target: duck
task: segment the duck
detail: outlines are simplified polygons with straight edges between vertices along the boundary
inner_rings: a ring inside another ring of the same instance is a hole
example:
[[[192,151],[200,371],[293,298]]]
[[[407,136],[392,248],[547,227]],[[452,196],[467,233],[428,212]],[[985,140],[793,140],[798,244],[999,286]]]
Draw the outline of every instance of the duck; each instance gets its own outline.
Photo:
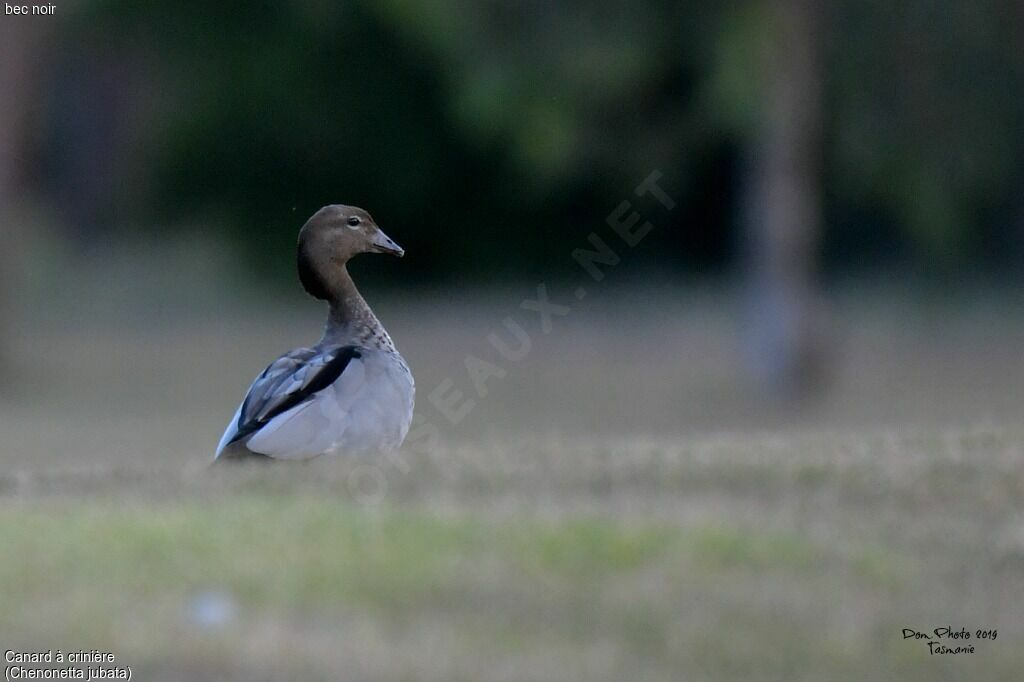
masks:
[[[393,452],[404,442],[413,417],[415,384],[410,368],[386,330],[358,290],[348,270],[348,261],[359,254],[374,253],[403,257],[406,252],[379,228],[369,212],[354,206],[335,204],[320,208],[299,230],[297,245],[297,266],[300,283],[308,294],[328,304],[323,337],[313,346],[292,349],[275,360],[254,380],[218,444],[214,461],[261,460],[307,460],[327,455],[359,457]]]

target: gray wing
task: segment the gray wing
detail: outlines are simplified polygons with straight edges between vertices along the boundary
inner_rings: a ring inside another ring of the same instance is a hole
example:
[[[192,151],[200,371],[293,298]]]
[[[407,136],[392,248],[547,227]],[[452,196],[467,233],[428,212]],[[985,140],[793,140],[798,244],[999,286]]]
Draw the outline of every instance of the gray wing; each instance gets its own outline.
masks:
[[[227,447],[248,437],[260,429],[276,416],[312,399],[320,391],[334,383],[341,375],[352,359],[362,357],[356,346],[335,346],[321,349],[301,348],[290,351],[273,362],[254,381],[235,416],[229,424],[217,448],[218,458]]]

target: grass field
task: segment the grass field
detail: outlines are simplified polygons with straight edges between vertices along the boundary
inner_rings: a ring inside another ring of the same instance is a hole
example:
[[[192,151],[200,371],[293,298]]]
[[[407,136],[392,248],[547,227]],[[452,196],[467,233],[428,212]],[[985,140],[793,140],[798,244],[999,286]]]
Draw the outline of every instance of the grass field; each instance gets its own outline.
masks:
[[[317,306],[300,301],[293,313],[227,298],[196,305],[156,280],[150,293],[87,285],[45,312],[30,298],[10,346],[8,380],[0,404],[0,649],[109,650],[141,680],[876,680],[1017,680],[1023,663],[1024,608],[1024,423],[1021,418],[1024,319],[999,302],[890,300],[874,305],[838,300],[835,382],[826,397],[810,405],[777,405],[752,391],[741,371],[736,308],[721,294],[625,288],[578,307],[547,335],[536,332],[532,354],[489,384],[490,392],[459,425],[450,425],[424,397],[446,377],[469,394],[463,358],[488,353],[487,336],[533,287],[466,296],[419,292],[412,302],[383,297],[378,308],[417,375],[422,417],[439,428],[440,440],[427,452],[415,447],[374,470],[372,504],[359,494],[359,463],[323,462],[287,467],[206,468],[211,449],[250,379],[275,354],[317,336]],[[974,655],[931,656],[925,643],[902,638],[903,627],[927,632],[945,627],[998,630],[996,641],[972,639]]]

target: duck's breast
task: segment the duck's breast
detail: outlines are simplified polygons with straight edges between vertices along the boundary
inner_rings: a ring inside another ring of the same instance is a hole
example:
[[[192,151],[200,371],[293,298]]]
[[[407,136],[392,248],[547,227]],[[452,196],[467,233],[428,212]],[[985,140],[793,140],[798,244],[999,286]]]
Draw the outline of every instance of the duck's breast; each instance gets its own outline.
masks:
[[[397,449],[404,440],[411,423],[414,405],[414,382],[409,368],[399,353],[391,350],[367,350],[362,354],[366,378],[357,399],[351,401],[347,407],[347,425],[332,449],[341,454],[363,454],[386,453]],[[333,388],[341,396],[345,396],[347,388],[337,382]]]

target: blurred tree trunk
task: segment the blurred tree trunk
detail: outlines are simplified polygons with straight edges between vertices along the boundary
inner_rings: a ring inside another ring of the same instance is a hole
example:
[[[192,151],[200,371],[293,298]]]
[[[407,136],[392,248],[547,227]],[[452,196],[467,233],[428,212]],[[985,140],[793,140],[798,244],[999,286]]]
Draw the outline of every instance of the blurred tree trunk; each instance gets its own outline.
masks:
[[[817,386],[822,377],[824,345],[823,302],[818,283],[818,255],[821,226],[822,107],[824,3],[814,0],[780,0],[770,3],[772,22],[763,62],[761,108],[748,171],[745,205],[750,295],[750,349],[755,373],[773,390],[799,395]]]
[[[13,279],[22,233],[19,217],[23,204],[21,192],[28,134],[29,106],[35,86],[33,75],[38,76],[39,47],[44,36],[46,22],[28,17],[19,17],[17,21],[9,19],[0,24],[0,98],[4,102],[0,109],[0,364],[4,362],[10,332]]]

